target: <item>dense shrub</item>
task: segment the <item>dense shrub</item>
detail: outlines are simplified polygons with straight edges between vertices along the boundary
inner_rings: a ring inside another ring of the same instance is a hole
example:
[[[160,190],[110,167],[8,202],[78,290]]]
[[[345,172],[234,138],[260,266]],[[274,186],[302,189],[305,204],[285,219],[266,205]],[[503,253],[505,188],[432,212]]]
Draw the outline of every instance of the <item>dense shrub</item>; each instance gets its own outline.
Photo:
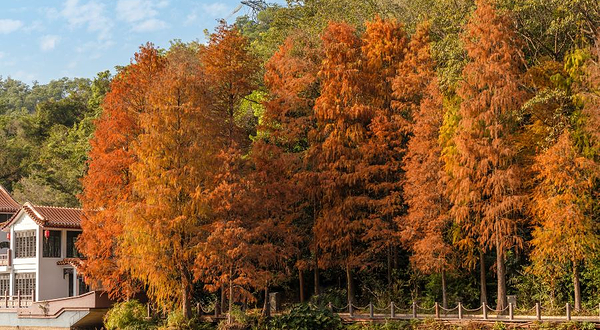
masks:
[[[107,330],[143,330],[156,328],[155,324],[151,320],[146,318],[146,309],[138,300],[131,300],[129,301],[115,304],[104,317],[104,324]]]
[[[344,328],[340,317],[332,313],[326,309],[313,309],[304,304],[294,306],[289,313],[276,316],[269,320],[264,328],[266,330],[311,330],[316,329],[339,330]]]

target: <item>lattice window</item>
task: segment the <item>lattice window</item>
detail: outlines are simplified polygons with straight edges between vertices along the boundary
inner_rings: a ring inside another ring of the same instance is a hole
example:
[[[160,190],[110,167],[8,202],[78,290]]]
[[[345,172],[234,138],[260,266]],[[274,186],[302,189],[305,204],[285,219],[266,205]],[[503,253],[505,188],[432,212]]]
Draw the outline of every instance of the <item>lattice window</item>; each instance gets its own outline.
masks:
[[[61,231],[50,230],[48,238],[44,237],[43,242],[43,257],[60,258],[61,256]]]
[[[36,256],[36,230],[31,230],[27,231],[15,231],[15,258],[31,258]]]
[[[77,240],[79,235],[81,234],[81,231],[67,231],[67,257],[70,258],[78,258],[82,257],[82,255],[77,249],[76,244],[75,244]]]
[[[14,295],[17,295],[19,291],[21,295],[31,295],[35,289],[35,285],[36,279],[35,273],[15,273],[15,280]]]
[[[8,295],[10,295],[9,288],[10,290],[10,274],[0,274],[0,296],[4,296],[7,292]]]

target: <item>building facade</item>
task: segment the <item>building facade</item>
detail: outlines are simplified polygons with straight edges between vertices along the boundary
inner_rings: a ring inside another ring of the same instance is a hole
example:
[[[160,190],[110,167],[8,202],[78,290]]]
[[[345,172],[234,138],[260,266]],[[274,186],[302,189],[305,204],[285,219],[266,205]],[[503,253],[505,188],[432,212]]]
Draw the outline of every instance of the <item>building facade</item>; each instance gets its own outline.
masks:
[[[75,244],[77,238],[81,232],[81,218],[83,214],[81,209],[31,205],[31,203],[25,203],[13,213],[10,218],[2,223],[2,229],[4,233],[0,233],[0,296],[8,296],[35,301],[39,301],[76,296],[90,291],[77,271],[77,266],[81,260]],[[0,194],[0,203],[7,199],[6,194],[11,198],[4,189]]]

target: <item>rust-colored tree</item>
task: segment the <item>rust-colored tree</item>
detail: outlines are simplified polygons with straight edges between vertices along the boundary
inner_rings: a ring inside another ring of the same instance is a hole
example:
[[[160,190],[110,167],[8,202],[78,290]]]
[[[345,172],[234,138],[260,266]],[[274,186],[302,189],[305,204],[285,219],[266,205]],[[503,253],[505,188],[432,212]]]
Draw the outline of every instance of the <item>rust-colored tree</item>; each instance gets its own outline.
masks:
[[[282,212],[293,221],[297,236],[296,249],[298,253],[295,264],[298,271],[300,301],[304,302],[305,296],[304,272],[312,267],[315,274],[315,288],[318,295],[319,277],[317,263],[314,257],[317,256],[312,228],[316,205],[315,193],[318,187],[309,184],[311,176],[305,155],[308,148],[308,133],[314,127],[313,104],[319,93],[317,75],[321,59],[320,45],[299,31],[286,41],[265,65],[266,70],[264,80],[269,92],[269,98],[264,104],[265,110],[258,127],[260,140],[256,141],[253,147],[253,159],[260,160],[264,170],[268,170],[267,164],[272,163],[278,168],[285,169],[284,173],[279,172],[275,175],[270,175],[265,179],[274,180],[270,185],[278,181],[295,192],[285,202],[288,208]]]
[[[575,310],[581,310],[580,267],[598,253],[599,241],[596,233],[597,225],[594,219],[594,206],[597,201],[594,191],[599,175],[598,164],[580,155],[570,136],[569,132],[565,131],[555,145],[536,157],[534,168],[538,182],[533,197],[533,208],[536,226],[533,232],[531,260],[533,272],[545,277],[558,275],[554,272],[550,275],[549,268],[557,265],[570,267],[573,281]]]
[[[220,166],[216,167],[207,195],[211,211],[211,220],[206,229],[210,234],[205,243],[200,246],[202,253],[195,261],[194,270],[196,278],[206,284],[208,289],[215,290],[222,289],[218,309],[222,308],[227,294],[224,288],[229,287],[229,310],[233,303],[233,286],[247,287],[253,284],[254,276],[244,274],[245,270],[253,269],[252,261],[248,256],[252,251],[246,247],[250,244],[247,233],[249,229],[241,212],[245,206],[247,190],[245,162],[242,158],[250,144],[249,135],[240,116],[240,105],[257,86],[258,61],[250,51],[248,41],[236,27],[226,25],[223,21],[210,37],[208,45],[201,52],[199,57],[207,80],[207,90],[210,95],[211,110],[217,119],[215,125],[216,133],[213,137],[220,151],[214,155]],[[234,240],[231,235],[236,235]]]
[[[518,152],[514,139],[516,130],[515,117],[523,102],[525,96],[519,85],[521,76],[520,65],[522,57],[520,53],[515,34],[507,17],[499,14],[488,0],[478,0],[475,12],[467,25],[463,40],[470,61],[463,70],[463,82],[457,93],[462,99],[460,111],[460,120],[455,139],[458,155],[456,168],[452,170],[452,212],[458,224],[467,235],[476,237],[485,248],[494,248],[496,253],[497,285],[497,309],[501,311],[506,305],[506,275],[505,262],[506,250],[522,246],[522,239],[517,233],[518,226],[521,222],[519,213],[524,204],[521,186]]]
[[[386,257],[388,284],[392,283],[393,256],[399,245],[395,219],[405,212],[402,196],[402,182],[404,175],[402,160],[406,152],[406,147],[409,135],[409,125],[406,112],[395,104],[392,95],[392,79],[397,76],[398,64],[404,59],[408,38],[401,24],[393,20],[384,20],[377,18],[371,22],[366,22],[366,30],[362,37],[362,50],[363,64],[360,69],[364,77],[363,97],[362,101],[372,109],[373,117],[369,123],[365,138],[359,145],[360,160],[355,173],[357,179],[363,182],[367,201],[368,214],[365,215],[364,224],[366,229],[362,239],[362,244],[366,245],[368,255],[363,258],[364,265],[369,259],[374,260],[381,255]]]
[[[440,129],[443,122],[444,109],[432,58],[430,53],[429,36],[429,24],[418,25],[416,33],[411,37],[405,61],[403,62],[394,86],[403,100],[411,100],[410,105],[417,106],[412,115],[413,120],[412,129],[413,134],[408,145],[408,149],[404,162],[405,178],[404,185],[404,196],[409,209],[402,230],[403,240],[412,252],[411,260],[415,267],[425,273],[441,273],[442,301],[443,307],[447,308],[446,270],[450,267],[449,258],[452,249],[446,237],[450,220],[449,211],[450,205],[445,195],[445,177],[441,155],[441,146],[439,142]]]
[[[363,103],[364,97],[363,89],[365,80],[361,70],[361,41],[353,28],[344,23],[330,23],[323,35],[324,58],[319,75],[321,82],[321,94],[317,100],[314,109],[316,127],[311,134],[313,140],[310,153],[315,165],[313,169],[318,176],[321,196],[321,209],[315,220],[314,229],[319,250],[323,250],[323,257],[346,269],[348,302],[354,303],[353,269],[363,264],[360,241],[362,236],[367,200],[364,195],[364,182],[355,174],[361,157],[357,147],[366,139],[368,125],[373,116],[371,108]]]
[[[206,199],[206,188],[211,181],[216,151],[213,114],[206,91],[206,83],[200,67],[196,50],[187,45],[174,44],[167,54],[165,68],[149,89],[150,97],[147,110],[140,115],[140,135],[133,148],[136,160],[131,166],[132,176],[132,192],[136,199],[126,205],[122,247],[129,255],[126,265],[134,277],[143,283],[149,296],[161,307],[169,309],[179,306],[187,319],[191,316],[191,297],[194,280],[193,267],[197,255],[198,245],[206,236],[204,224],[208,221],[208,207]]]
[[[94,288],[102,288],[108,291],[112,297],[127,298],[140,288],[131,279],[129,272],[121,266],[120,259],[128,257],[128,253],[121,250],[119,243],[123,230],[123,218],[119,215],[123,209],[124,203],[132,199],[130,165],[135,161],[136,157],[130,146],[137,137],[140,131],[138,124],[139,115],[147,111],[149,95],[149,86],[162,70],[165,61],[153,45],[147,44],[137,52],[131,64],[121,69],[111,83],[109,92],[102,103],[103,113],[97,121],[95,134],[91,142],[88,172],[82,181],[84,190],[80,198],[86,215],[81,224],[83,231],[77,243],[78,248],[87,258],[82,265],[82,270],[88,283]]]

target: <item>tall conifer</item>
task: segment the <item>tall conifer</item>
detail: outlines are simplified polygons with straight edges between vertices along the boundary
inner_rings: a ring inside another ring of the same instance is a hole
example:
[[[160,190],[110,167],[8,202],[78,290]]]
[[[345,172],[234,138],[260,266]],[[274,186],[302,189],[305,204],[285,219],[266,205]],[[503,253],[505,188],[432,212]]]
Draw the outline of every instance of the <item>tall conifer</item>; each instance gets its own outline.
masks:
[[[502,310],[506,305],[506,280],[505,259],[507,250],[521,246],[522,240],[517,231],[521,221],[519,213],[525,202],[521,187],[520,166],[518,159],[518,151],[515,141],[516,128],[515,115],[523,103],[525,96],[519,85],[521,74],[520,68],[522,56],[516,41],[516,36],[507,17],[498,13],[488,0],[478,0],[475,12],[467,25],[463,40],[470,61],[463,70],[463,81],[457,93],[462,99],[460,114],[460,120],[455,141],[458,153],[457,168],[453,169],[452,197],[454,204],[452,210],[454,216],[467,235],[476,236],[484,247],[495,249],[497,270],[497,309]]]

